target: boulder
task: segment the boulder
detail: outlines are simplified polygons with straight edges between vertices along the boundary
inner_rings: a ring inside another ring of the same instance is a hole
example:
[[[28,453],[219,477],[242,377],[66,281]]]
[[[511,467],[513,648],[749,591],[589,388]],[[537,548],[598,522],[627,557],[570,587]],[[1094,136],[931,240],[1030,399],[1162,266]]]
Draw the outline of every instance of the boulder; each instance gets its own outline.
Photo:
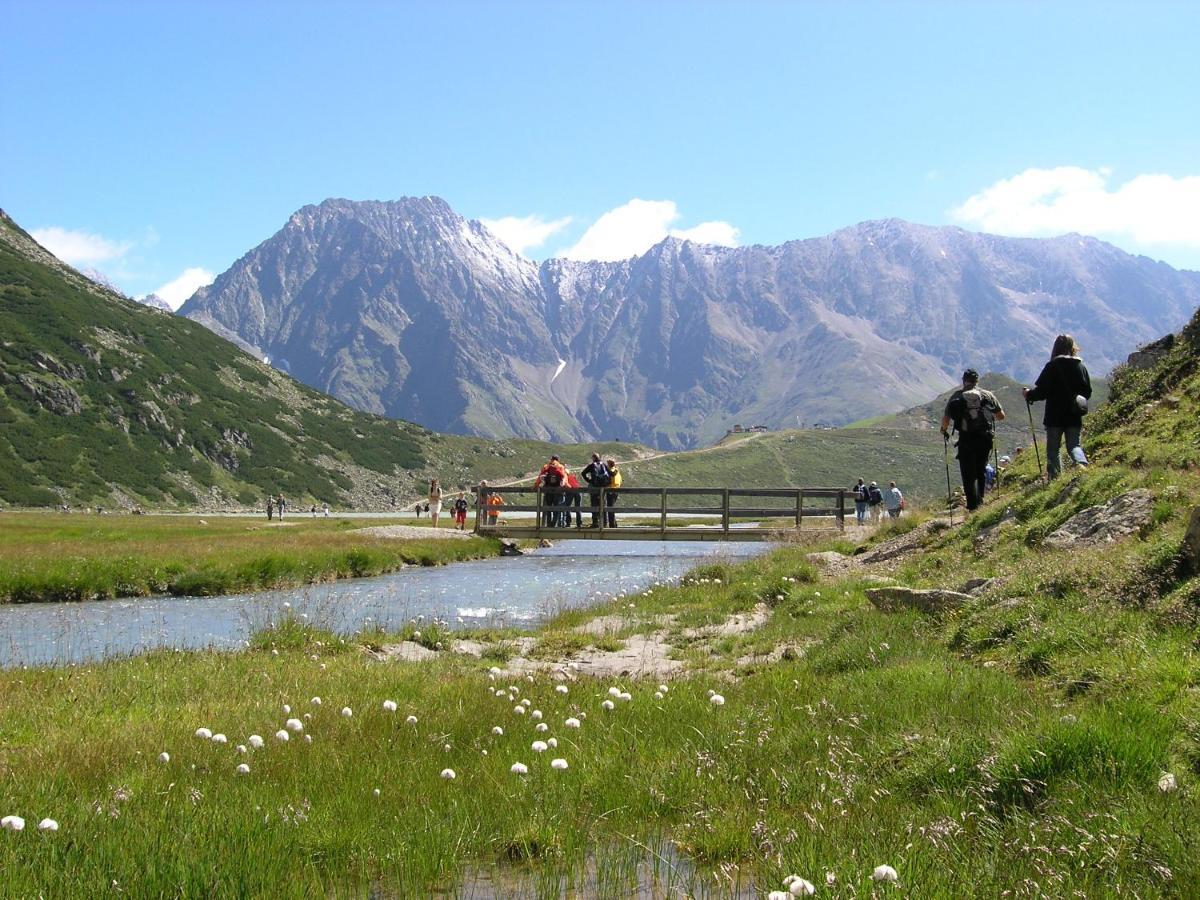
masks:
[[[1146,345],[1131,353],[1127,359],[1126,365],[1132,370],[1145,370],[1155,367],[1173,348],[1176,341],[1176,335],[1169,334],[1164,337]]]
[[[1193,508],[1188,526],[1181,549],[1181,561],[1186,577],[1192,577],[1200,574],[1200,506]]]
[[[940,589],[916,589],[898,586],[870,588],[866,592],[868,599],[880,610],[886,612],[896,612],[908,609],[915,609],[927,613],[935,613],[957,608],[972,599],[971,595],[955,591]]]
[[[1076,514],[1044,539],[1046,545],[1059,548],[1090,546],[1114,542],[1139,531],[1149,522],[1152,509],[1153,499],[1149,489],[1135,489],[1112,499],[1108,503],[1087,508]]]

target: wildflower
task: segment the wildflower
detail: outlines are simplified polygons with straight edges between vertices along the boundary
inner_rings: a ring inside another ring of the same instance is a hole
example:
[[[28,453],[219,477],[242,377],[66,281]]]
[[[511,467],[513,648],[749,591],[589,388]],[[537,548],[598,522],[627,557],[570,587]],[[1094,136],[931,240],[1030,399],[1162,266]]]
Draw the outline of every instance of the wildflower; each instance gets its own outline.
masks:
[[[209,740],[212,738],[212,734],[211,730],[205,727],[200,727],[195,732],[195,736],[200,739]]]
[[[665,684],[660,684],[657,689],[660,693],[664,694],[668,693],[669,687]]]
[[[493,666],[489,668],[489,674],[493,675],[493,676],[501,674],[501,670],[499,667]]]
[[[524,706],[520,705],[514,706],[514,713],[518,715],[524,715],[526,711]]]
[[[299,719],[291,718],[286,721],[285,726],[287,730],[299,733],[303,731],[304,729],[303,723]]]
[[[318,696],[313,696],[310,701],[310,704],[316,706],[322,706],[322,698]]]
[[[256,749],[263,747],[264,741],[260,735],[253,734],[247,739],[250,746]]]
[[[710,703],[715,706],[723,706],[725,702],[725,698],[721,695],[715,693],[710,696]]]
[[[287,731],[283,729],[279,729],[275,734],[276,739],[282,742],[287,742],[289,739],[289,735]]]
[[[283,711],[285,715],[290,715],[292,710],[289,704],[283,704]]]
[[[874,870],[872,874],[872,880],[879,882],[883,882],[894,883],[898,881],[898,875],[895,869],[889,865],[879,865]]]
[[[389,700],[384,700],[382,706],[384,711],[389,712],[397,712],[397,705],[395,701]]]
[[[25,824],[25,820],[18,816],[11,815],[0,818],[0,828],[15,832],[23,831]]]
[[[553,737],[549,737],[547,741],[549,748],[557,748],[558,744],[557,739]]]
[[[245,775],[249,774],[250,770],[249,764],[241,763],[236,768],[236,774],[241,775]]]
[[[159,762],[165,764],[170,762],[170,757],[169,753],[165,752],[160,753],[158,757]]]
[[[38,827],[39,830],[45,832],[57,832],[59,829],[59,825],[56,820],[49,818],[45,818],[39,822]]]
[[[815,894],[816,890],[815,885],[805,879],[795,876],[788,886],[789,891],[792,896],[811,896]]]
[[[602,702],[602,707],[606,710],[612,710],[615,708],[615,704],[610,700],[606,700]]]
[[[1158,779],[1158,787],[1161,792],[1167,793],[1174,792],[1177,788],[1177,783],[1176,778],[1173,773],[1165,773]]]
[[[790,894],[786,891],[773,890],[768,893],[768,900],[790,900]]]
[[[832,887],[836,882],[836,877],[835,873],[831,871],[827,871],[825,876],[825,880],[827,885]]]
[[[441,770],[440,776],[442,779],[449,780],[453,780],[456,778],[456,774],[454,770],[449,768]]]
[[[351,708],[347,706],[342,708],[341,713],[342,717],[347,718],[352,717],[353,713]]]
[[[416,725],[418,721],[417,717],[414,715],[409,715],[406,719],[406,724],[412,725]]]
[[[660,701],[664,699],[664,695],[660,692],[656,692],[653,696],[656,701]]]
[[[548,731],[548,724],[544,722],[539,722],[535,727],[535,731],[540,732],[544,732]]]
[[[304,734],[304,739],[306,743],[311,744],[313,741],[312,735],[308,734]]]
[[[566,719],[564,723],[565,727],[570,728],[579,729],[581,726],[581,721],[577,718],[572,717],[567,719]]]
[[[530,714],[530,718],[534,721],[540,721],[543,717],[541,710],[535,709]]]
[[[374,797],[380,797],[381,795],[381,791],[379,788],[375,788],[372,793]]]
[[[215,744],[220,744],[222,745],[227,744],[227,736],[222,733],[217,733],[212,736],[211,741]]]
[[[413,634],[413,639],[419,641],[421,638],[421,632],[419,631],[414,631]]]
[[[497,697],[508,697],[507,692],[503,689],[495,689],[494,694]]]
[[[447,743],[445,743],[443,748],[444,752],[450,752],[452,748],[451,744]]]
[[[619,699],[626,702],[630,701],[632,698],[630,692],[623,692],[619,694]]]
[[[620,698],[622,693],[621,689],[617,687],[609,687],[608,692],[609,696],[615,698]]]
[[[548,749],[548,744],[541,740],[535,740],[531,745],[532,750],[539,753],[544,752]]]
[[[247,754],[248,750],[247,746],[243,744],[238,744],[236,747],[236,751],[240,754]]]
[[[709,698],[711,698],[716,692],[712,689],[708,689],[706,693]]]
[[[498,725],[492,728],[492,734],[496,736],[503,736],[503,728]]]
[[[557,685],[555,689],[558,693],[562,694],[566,694],[570,691],[566,685]]]
[[[568,764],[566,760],[562,758],[556,758],[551,760],[551,768],[561,771],[568,769]]]
[[[524,775],[528,774],[528,768],[524,763],[516,762],[510,768],[510,772],[517,775]]]
[[[311,713],[304,713],[303,716],[303,720],[306,722],[311,721]]]

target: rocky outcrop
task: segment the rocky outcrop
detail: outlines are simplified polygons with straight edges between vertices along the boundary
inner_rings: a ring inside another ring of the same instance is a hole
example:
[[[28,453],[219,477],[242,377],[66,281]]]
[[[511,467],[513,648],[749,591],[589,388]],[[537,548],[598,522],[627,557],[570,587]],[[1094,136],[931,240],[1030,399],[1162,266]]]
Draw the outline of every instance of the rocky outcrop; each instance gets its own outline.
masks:
[[[970,594],[941,589],[917,589],[899,586],[868,588],[866,594],[869,600],[880,610],[886,612],[896,612],[911,609],[926,613],[937,613],[956,608],[973,599]]]
[[[1190,577],[1200,575],[1200,507],[1193,507],[1187,530],[1181,548],[1181,561],[1184,577]]]
[[[1148,370],[1157,365],[1170,351],[1175,346],[1176,334],[1169,334],[1159,339],[1143,346],[1131,353],[1127,359],[1126,364],[1131,370]]]
[[[778,427],[802,422],[838,424],[915,405],[951,386],[966,364],[991,371],[1036,372],[1057,330],[1067,325],[1088,348],[1092,371],[1104,372],[1141,342],[1179,326],[1200,300],[1200,276],[1131,256],[1091,238],[1013,239],[891,220],[862,223],[824,237],[768,247],[719,248],[668,238],[641,256],[619,262],[547,261],[539,266],[511,251],[478,222],[467,221],[436,197],[383,202],[328,201],[299,210],[282,229],[190,299],[180,312],[247,346],[305,382],[362,409],[411,420],[440,431],[571,440],[618,438],[674,449],[712,442],[736,421]]]
[[[1069,548],[1091,546],[1116,541],[1138,532],[1149,522],[1153,503],[1151,492],[1146,489],[1136,489],[1116,497],[1105,504],[1089,507],[1074,515],[1061,526],[1045,538],[1045,545],[1058,548]]]

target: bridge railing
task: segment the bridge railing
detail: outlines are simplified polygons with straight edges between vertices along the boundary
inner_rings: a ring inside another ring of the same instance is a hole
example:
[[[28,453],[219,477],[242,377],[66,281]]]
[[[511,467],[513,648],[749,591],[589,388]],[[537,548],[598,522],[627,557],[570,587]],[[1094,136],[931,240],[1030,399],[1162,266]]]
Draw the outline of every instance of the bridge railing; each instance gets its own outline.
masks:
[[[792,488],[631,487],[594,489],[590,488],[481,487],[477,489],[475,531],[480,534],[499,533],[509,536],[574,533],[620,531],[629,536],[679,536],[712,534],[752,536],[778,532],[783,527],[801,528],[805,520],[834,519],[839,528],[844,528],[848,490],[840,488],[816,487]],[[756,526],[735,520],[788,519],[788,525]],[[671,517],[699,517],[702,521],[684,526],[670,524]],[[633,517],[650,520],[617,526],[610,523],[613,517]],[[492,504],[494,494],[503,498],[503,504]],[[513,518],[512,513],[526,514]]]

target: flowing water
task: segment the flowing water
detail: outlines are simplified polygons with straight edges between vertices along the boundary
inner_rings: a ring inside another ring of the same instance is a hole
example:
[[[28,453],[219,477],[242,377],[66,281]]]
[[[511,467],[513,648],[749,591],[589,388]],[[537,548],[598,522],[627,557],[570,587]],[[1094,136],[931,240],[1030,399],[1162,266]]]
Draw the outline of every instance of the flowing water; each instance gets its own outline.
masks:
[[[432,568],[409,568],[390,575],[282,590],[216,597],[165,597],[73,603],[0,605],[0,666],[70,664],[161,649],[239,648],[251,634],[286,612],[343,633],[352,633],[372,624],[392,630],[419,616],[444,619],[457,628],[509,625],[532,627],[563,610],[590,605],[658,583],[672,581],[702,562],[741,558],[763,553],[767,545],[749,543],[569,541],[524,556],[473,561]]]

